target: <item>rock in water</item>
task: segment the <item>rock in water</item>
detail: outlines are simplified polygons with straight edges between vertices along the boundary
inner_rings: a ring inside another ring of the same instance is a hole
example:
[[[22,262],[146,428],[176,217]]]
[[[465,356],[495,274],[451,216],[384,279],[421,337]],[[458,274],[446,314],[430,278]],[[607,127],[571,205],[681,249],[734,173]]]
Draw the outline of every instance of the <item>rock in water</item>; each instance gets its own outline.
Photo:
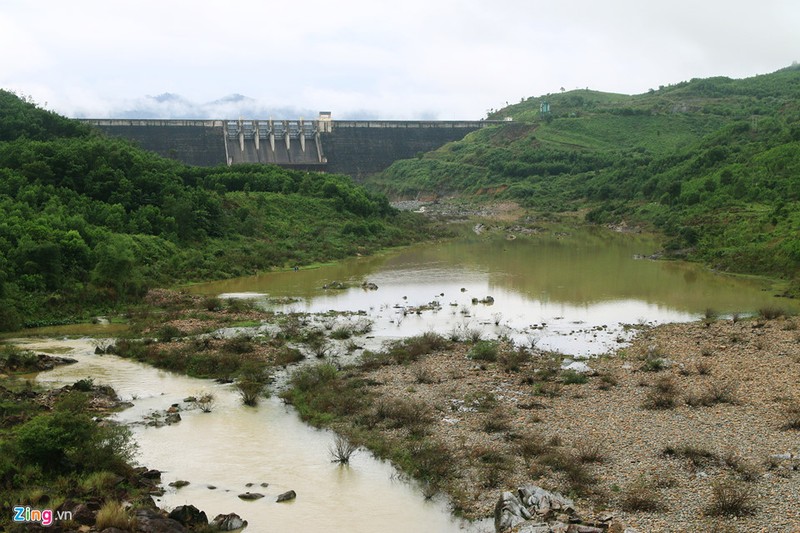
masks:
[[[208,519],[206,513],[198,509],[192,505],[183,505],[175,508],[169,513],[168,518],[176,521],[187,527],[193,528],[197,526],[208,526]]]
[[[239,494],[238,497],[243,500],[250,501],[256,500],[264,497],[264,495],[260,493],[255,493],[247,492],[243,494]]]
[[[282,502],[292,500],[296,498],[296,494],[294,490],[290,490],[288,491],[283,493],[278,496],[276,502]]]
[[[234,513],[230,513],[228,514],[218,514],[212,521],[210,525],[220,531],[231,531],[243,528],[249,523],[238,515]]]

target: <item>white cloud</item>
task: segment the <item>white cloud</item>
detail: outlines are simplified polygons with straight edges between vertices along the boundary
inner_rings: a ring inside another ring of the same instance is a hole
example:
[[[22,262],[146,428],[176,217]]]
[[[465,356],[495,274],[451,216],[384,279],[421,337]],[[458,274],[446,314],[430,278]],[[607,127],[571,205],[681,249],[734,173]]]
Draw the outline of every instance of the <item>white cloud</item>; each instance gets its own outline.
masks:
[[[488,109],[527,97],[574,87],[632,93],[694,77],[717,75],[742,77],[776,70],[800,58],[800,42],[796,28],[800,15],[800,4],[786,0],[766,0],[756,3],[732,0],[676,1],[658,4],[636,0],[562,0],[558,2],[533,0],[407,0],[402,3],[351,0],[290,2],[182,0],[105,0],[39,1],[7,0],[0,9],[0,47],[18,52],[0,54],[0,86],[25,92],[65,114],[101,116],[149,107],[155,113],[233,112],[232,106],[208,103],[235,92],[252,98],[252,110],[332,110],[336,116],[368,115],[395,118],[436,115],[442,118],[478,118]],[[190,102],[183,107],[152,104],[145,96],[176,92]]]

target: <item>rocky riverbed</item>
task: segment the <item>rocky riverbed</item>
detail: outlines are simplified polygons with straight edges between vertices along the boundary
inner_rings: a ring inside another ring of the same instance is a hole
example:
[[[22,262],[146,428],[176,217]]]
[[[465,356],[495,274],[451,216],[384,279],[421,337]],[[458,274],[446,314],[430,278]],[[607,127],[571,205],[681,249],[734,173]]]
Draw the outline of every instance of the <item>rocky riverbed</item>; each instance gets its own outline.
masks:
[[[557,355],[499,345],[494,356],[466,343],[447,344],[400,363],[374,360],[346,373],[351,386],[366,383],[370,401],[357,409],[339,410],[334,426],[356,439],[428,453],[435,448],[437,465],[427,465],[436,475],[436,486],[450,494],[456,509],[470,517],[491,516],[500,492],[531,484],[573,496],[578,519],[622,531],[627,527],[640,531],[799,531],[800,519],[800,341],[797,318],[776,317],[674,324],[643,330],[629,348],[572,368]]]

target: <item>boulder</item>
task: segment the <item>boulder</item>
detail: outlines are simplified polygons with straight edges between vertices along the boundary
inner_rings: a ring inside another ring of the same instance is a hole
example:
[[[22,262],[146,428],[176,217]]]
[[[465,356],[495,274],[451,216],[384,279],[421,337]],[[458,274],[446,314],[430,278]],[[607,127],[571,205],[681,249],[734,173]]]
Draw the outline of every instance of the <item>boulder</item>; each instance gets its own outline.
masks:
[[[146,479],[160,479],[161,475],[161,473],[159,470],[151,469],[141,473],[141,477],[145,478]]]
[[[192,505],[182,505],[175,508],[169,513],[168,518],[176,521],[185,526],[192,528],[199,526],[208,526],[208,519],[206,513],[198,509]]]
[[[504,490],[495,506],[494,517],[495,531],[500,532],[509,529],[531,518],[531,516],[527,509],[523,506],[518,496],[511,492]]]
[[[518,495],[522,505],[527,508],[530,512],[544,515],[552,511],[559,511],[569,513],[574,512],[574,502],[570,499],[560,494],[547,491],[535,485],[527,485],[518,488]]]
[[[230,513],[228,514],[219,514],[211,521],[211,526],[220,531],[233,531],[247,526],[248,522],[235,513]]]
[[[148,509],[138,509],[135,513],[137,524],[137,533],[186,533],[188,530],[182,524],[175,520],[164,516],[156,510]]]
[[[283,502],[295,499],[296,498],[296,494],[294,490],[290,490],[281,494],[277,497],[276,502]]]

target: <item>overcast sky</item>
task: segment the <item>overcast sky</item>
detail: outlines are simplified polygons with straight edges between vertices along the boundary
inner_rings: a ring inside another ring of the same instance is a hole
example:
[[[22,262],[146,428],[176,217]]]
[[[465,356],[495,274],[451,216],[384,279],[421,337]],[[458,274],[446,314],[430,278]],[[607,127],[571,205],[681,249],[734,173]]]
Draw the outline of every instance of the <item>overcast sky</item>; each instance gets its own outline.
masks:
[[[580,88],[635,94],[692,78],[722,75],[737,78],[772,72],[800,59],[800,0],[604,0],[404,0],[400,1],[322,0],[3,0],[0,4],[0,87],[33,97],[41,105],[71,117],[122,117],[126,116],[235,118],[242,115],[252,118],[311,118],[320,110],[332,110],[334,118],[441,119],[478,119],[489,109],[558,90]]]

